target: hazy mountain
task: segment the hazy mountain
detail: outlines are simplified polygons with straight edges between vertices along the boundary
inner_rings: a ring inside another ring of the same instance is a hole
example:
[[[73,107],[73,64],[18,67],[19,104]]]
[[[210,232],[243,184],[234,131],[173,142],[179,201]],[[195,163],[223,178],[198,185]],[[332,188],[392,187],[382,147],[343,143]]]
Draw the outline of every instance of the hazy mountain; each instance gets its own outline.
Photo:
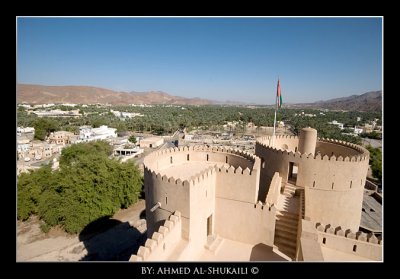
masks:
[[[320,109],[341,110],[352,111],[350,110],[363,111],[382,111],[382,91],[371,91],[360,95],[353,95],[348,97],[344,97],[332,99],[324,101],[320,101],[312,103],[288,104],[287,103],[286,107],[297,108],[309,108]]]
[[[197,98],[186,98],[177,96],[173,96],[161,91],[141,92],[119,92],[102,88],[86,86],[48,86],[24,84],[17,84],[17,103],[41,104],[50,103],[56,103],[107,104],[119,105],[134,104],[166,104],[189,105],[223,104],[226,105],[249,105],[250,103],[230,101],[228,100],[224,102]],[[359,95],[355,95],[311,103],[301,103],[297,104],[283,103],[284,107],[291,108],[309,108],[320,109],[343,110],[374,111],[382,109],[382,91],[372,91]]]
[[[97,104],[95,103],[119,105],[130,104],[175,104],[200,105],[211,104],[213,101],[197,98],[186,98],[177,96],[173,96],[161,91],[149,92],[119,92],[102,88],[86,86],[48,86],[24,84],[17,84],[17,103],[41,104],[50,103],[66,103]]]

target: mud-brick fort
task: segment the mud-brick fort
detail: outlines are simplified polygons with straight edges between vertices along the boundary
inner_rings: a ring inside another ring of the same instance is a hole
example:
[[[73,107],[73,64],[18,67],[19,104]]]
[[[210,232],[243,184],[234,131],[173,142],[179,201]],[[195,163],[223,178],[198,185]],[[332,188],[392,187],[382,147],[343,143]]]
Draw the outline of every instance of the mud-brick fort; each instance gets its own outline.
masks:
[[[144,159],[144,166],[147,230],[148,240],[129,261],[247,261],[251,260],[266,261],[382,261],[382,236],[359,231],[362,211],[364,187],[368,168],[369,152],[360,146],[341,141],[317,138],[317,130],[310,128],[303,128],[298,136],[282,136],[259,138],[256,143],[255,155],[231,149],[211,148],[204,146],[177,148],[153,152]]]

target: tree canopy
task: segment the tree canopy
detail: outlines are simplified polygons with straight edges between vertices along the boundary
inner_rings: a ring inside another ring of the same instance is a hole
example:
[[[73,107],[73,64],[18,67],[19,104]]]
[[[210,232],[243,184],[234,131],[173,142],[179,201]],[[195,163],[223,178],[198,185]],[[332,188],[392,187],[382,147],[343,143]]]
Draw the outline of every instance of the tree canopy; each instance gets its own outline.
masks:
[[[107,142],[92,142],[72,145],[64,149],[61,156],[60,169],[56,171],[52,171],[50,166],[45,166],[35,171],[21,174],[18,178],[18,191],[17,218],[24,221],[32,214],[36,214],[49,226],[61,225],[68,233],[79,233],[90,223],[99,218],[112,215],[120,208],[126,208],[137,201],[143,184],[143,179],[136,165],[132,162],[122,163],[114,159],[109,159],[110,148]]]

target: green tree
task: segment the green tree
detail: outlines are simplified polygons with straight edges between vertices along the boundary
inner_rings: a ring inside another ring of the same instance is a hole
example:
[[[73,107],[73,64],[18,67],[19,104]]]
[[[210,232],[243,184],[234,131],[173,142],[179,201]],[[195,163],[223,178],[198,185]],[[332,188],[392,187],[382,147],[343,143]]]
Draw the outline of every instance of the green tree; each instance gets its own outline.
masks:
[[[128,141],[132,143],[136,144],[137,141],[135,136],[133,135],[129,137]]]
[[[56,120],[45,118],[37,118],[33,123],[33,125],[35,129],[35,134],[34,136],[36,139],[43,140],[52,132],[56,131],[58,127],[57,122]]]
[[[51,171],[51,167],[47,166],[27,174],[22,174],[18,179],[18,211],[17,218],[24,221],[32,214],[37,214],[45,223],[44,227],[60,225],[69,233],[79,233],[91,222],[101,217],[113,215],[118,209],[127,207],[137,201],[143,184],[143,179],[137,166],[132,162],[121,163],[117,160],[108,158],[112,148],[105,142],[100,141],[72,145],[63,149],[60,161],[60,169],[56,171]]]
[[[372,175],[380,181],[382,181],[382,153],[381,149],[377,148],[374,148],[370,145],[368,145],[367,148],[370,153],[370,157],[369,164],[371,165]]]

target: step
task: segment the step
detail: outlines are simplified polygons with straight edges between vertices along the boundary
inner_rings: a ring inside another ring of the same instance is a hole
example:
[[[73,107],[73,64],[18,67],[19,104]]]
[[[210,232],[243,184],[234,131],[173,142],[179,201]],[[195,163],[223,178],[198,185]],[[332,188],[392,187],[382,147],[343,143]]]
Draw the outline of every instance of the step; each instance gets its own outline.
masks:
[[[291,189],[285,188],[284,191],[284,193],[293,193],[294,194],[295,193],[295,189]]]
[[[290,240],[294,242],[297,237],[297,235],[296,233],[282,230],[276,230],[275,233],[275,237],[282,238],[284,238],[288,240],[288,241]]]
[[[275,239],[279,239],[284,240],[290,242],[296,243],[297,235],[297,234],[284,231],[280,230],[276,230],[275,233]]]
[[[281,247],[274,245],[275,248],[279,251],[287,256],[293,260],[294,258],[295,260],[296,250],[294,249],[289,248],[289,249],[285,247]]]
[[[289,226],[291,226],[296,229],[297,229],[298,225],[298,221],[294,220],[295,219],[291,219],[278,217],[276,219],[277,224],[278,223],[283,223]]]
[[[277,221],[275,228],[275,230],[279,230],[287,232],[292,233],[297,236],[297,228],[296,226],[292,226],[287,224],[279,223]]]
[[[276,218],[279,219],[277,218],[288,220],[292,220],[296,222],[300,221],[297,219],[299,219],[298,215],[286,213],[284,214],[276,214]]]
[[[295,248],[296,248],[296,239],[292,239],[291,237],[287,237],[279,235],[275,235],[274,244],[278,245],[277,246],[281,245],[290,247]]]
[[[296,213],[285,211],[280,211],[279,213],[284,216],[286,216],[294,218],[298,218],[298,213]]]

